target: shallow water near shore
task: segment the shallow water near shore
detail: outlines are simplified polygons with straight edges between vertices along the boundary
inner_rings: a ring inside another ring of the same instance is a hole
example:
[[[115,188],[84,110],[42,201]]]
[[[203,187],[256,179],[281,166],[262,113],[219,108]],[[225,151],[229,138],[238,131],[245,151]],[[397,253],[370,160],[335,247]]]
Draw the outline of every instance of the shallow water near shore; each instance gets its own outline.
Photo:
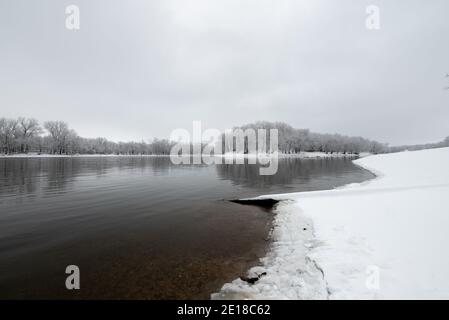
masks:
[[[272,176],[260,176],[258,165],[174,165],[166,157],[118,157],[0,159],[0,298],[41,298],[154,299],[207,299],[224,284],[242,275],[263,256],[268,248],[272,214],[267,208],[238,204],[226,200],[252,197],[265,194],[331,189],[348,183],[364,181],[373,177],[371,173],[356,166],[348,159],[280,159],[278,173]],[[65,267],[73,264],[79,266],[81,274],[81,290],[68,291],[65,287]]]

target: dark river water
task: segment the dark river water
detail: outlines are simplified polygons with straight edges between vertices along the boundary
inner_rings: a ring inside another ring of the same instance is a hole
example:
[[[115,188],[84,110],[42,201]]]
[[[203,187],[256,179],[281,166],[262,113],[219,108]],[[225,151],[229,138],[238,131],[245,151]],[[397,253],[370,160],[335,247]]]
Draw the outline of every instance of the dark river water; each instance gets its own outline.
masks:
[[[31,298],[168,299],[207,299],[225,283],[245,274],[248,268],[258,263],[258,258],[264,255],[269,245],[267,239],[273,216],[269,210],[253,206],[240,205],[226,200],[269,194],[326,189],[373,178],[370,173],[356,166],[348,159],[280,159],[277,175],[260,177],[258,165],[173,165],[167,157],[81,157],[68,158],[0,159],[0,298]],[[81,290],[67,290],[65,286],[67,265],[76,265],[80,268]]]

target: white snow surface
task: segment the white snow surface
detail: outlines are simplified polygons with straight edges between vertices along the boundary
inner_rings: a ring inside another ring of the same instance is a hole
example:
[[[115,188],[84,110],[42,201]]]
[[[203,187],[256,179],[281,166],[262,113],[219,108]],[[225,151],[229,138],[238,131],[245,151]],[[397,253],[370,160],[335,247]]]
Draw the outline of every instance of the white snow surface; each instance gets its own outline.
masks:
[[[212,295],[213,299],[245,298],[250,299],[449,299],[449,148],[436,149],[371,156],[354,161],[359,165],[375,173],[377,178],[361,184],[352,184],[335,190],[261,196],[283,200],[277,207],[273,235],[273,245],[267,257],[263,258],[260,266],[250,270],[249,275],[260,275],[260,279],[252,285],[239,279],[224,285],[220,292]]]

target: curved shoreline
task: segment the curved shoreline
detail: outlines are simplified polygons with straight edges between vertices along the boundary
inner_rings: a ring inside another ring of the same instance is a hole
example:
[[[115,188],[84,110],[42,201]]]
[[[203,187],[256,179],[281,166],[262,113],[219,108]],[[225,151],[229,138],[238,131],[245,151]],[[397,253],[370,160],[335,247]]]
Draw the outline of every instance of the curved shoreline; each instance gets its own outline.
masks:
[[[212,295],[214,299],[226,298],[271,299],[448,299],[449,292],[449,255],[445,254],[449,241],[447,231],[449,227],[449,171],[446,166],[449,161],[449,148],[436,149],[380,155],[356,160],[356,164],[373,173],[376,177],[364,183],[352,184],[333,190],[259,196],[282,200],[277,209],[273,246],[269,255],[262,260],[263,266],[249,271],[266,273],[253,286],[236,280],[223,286],[219,293]],[[310,237],[305,236],[301,226],[308,223],[314,227]]]
[[[264,206],[268,204],[272,206],[274,215],[271,235],[272,239],[266,256],[260,260],[261,264],[248,270],[246,278],[255,279],[254,283],[246,281],[240,278],[224,285],[219,292],[211,294],[212,300],[246,299],[328,299],[331,293],[325,278],[324,271],[314,259],[309,256],[310,251],[319,244],[314,232],[313,220],[302,212],[295,211],[292,207],[293,196],[299,194],[317,194],[337,190],[342,190],[357,185],[366,185],[379,177],[379,173],[352,162],[359,167],[370,172],[374,177],[360,183],[351,183],[332,189],[315,191],[265,195],[246,199],[239,199],[233,202],[244,204]],[[301,274],[301,279],[290,276],[294,268]],[[280,286],[290,288],[287,292],[279,295]],[[291,233],[297,233],[296,239],[288,238]],[[295,231],[290,230],[296,227]]]

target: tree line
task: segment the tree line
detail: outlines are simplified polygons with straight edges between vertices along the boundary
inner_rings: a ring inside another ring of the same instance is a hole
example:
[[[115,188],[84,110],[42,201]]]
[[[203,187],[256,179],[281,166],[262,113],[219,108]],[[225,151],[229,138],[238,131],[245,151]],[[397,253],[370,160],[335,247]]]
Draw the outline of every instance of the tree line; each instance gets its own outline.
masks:
[[[449,136],[443,140],[439,142],[435,143],[413,145],[395,146],[390,148],[390,152],[398,152],[407,150],[410,151],[414,151],[428,149],[441,148],[445,147],[449,147]]]
[[[84,138],[79,136],[66,122],[60,121],[45,121],[42,126],[36,119],[22,117],[17,119],[12,119],[0,118],[0,153],[6,154],[35,152],[43,154],[114,154],[133,155],[146,154],[169,155],[173,143],[165,139],[155,139],[151,142],[114,142],[110,141],[105,138]]]
[[[316,152],[352,154],[358,154],[364,152],[375,153],[373,154],[388,152],[389,148],[387,144],[359,137],[355,137],[336,134],[324,134],[312,132],[308,129],[297,129],[283,122],[274,122],[260,121],[235,128],[244,130],[249,129],[264,129],[268,130],[273,129],[278,129],[278,144],[279,152],[287,154],[292,154],[302,152]]]
[[[20,117],[16,119],[0,118],[0,153],[6,154],[34,152],[48,154],[106,154],[129,155],[168,155],[175,142],[164,139],[155,139],[150,142],[113,142],[103,138],[82,138],[64,121],[45,121],[42,126],[36,119]],[[449,137],[440,143],[414,146],[389,147],[387,144],[368,139],[337,134],[324,134],[312,132],[307,129],[297,129],[285,123],[260,121],[237,127],[233,129],[255,129],[278,130],[279,152],[289,154],[304,152],[347,153],[356,154],[364,152],[377,153],[393,152],[405,150],[413,150],[449,146]]]

